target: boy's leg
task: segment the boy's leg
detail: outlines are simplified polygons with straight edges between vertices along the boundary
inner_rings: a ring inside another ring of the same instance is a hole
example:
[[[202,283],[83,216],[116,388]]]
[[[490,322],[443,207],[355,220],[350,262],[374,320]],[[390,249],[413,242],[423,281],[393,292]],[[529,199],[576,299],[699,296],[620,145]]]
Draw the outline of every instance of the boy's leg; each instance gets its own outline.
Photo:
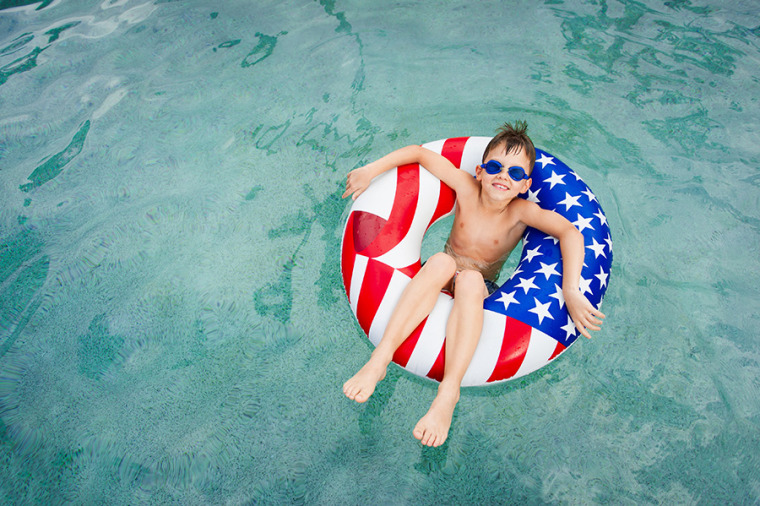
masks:
[[[471,361],[480,338],[483,324],[483,300],[488,295],[482,276],[479,272],[467,270],[460,273],[457,278],[453,307],[447,323],[444,376],[438,388],[438,393],[426,415],[420,420],[414,430],[414,436],[427,446],[440,446],[446,440],[455,406],[459,399],[461,382]]]
[[[368,361],[356,374],[344,384],[343,390],[346,396],[358,402],[365,402],[373,392],[378,381],[382,380],[397,348],[431,312],[438,298],[439,293],[450,281],[456,272],[456,264],[453,258],[443,252],[432,256],[404,290],[392,314],[381,340]]]

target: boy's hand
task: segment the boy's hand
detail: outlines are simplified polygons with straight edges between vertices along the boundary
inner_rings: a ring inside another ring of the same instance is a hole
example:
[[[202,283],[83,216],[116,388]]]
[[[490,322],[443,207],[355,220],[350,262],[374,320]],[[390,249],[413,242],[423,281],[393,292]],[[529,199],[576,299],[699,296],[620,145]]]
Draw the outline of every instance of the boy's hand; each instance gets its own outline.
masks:
[[[348,172],[347,177],[346,190],[342,196],[343,199],[352,194],[352,199],[355,200],[360,194],[364,192],[371,182],[373,178],[369,166],[363,166]]]
[[[583,294],[578,289],[573,290],[562,290],[569,313],[576,327],[583,336],[590,339],[591,337],[588,330],[598,331],[602,323],[601,319],[605,318],[604,314],[593,306]]]

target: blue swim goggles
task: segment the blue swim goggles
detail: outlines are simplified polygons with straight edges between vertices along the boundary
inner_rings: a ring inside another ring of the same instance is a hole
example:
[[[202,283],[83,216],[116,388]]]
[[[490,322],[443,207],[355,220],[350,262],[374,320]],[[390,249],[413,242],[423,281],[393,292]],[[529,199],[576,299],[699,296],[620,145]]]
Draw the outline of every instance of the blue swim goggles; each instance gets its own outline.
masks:
[[[523,168],[519,166],[513,166],[506,169],[509,176],[515,181],[520,181],[526,179],[530,179]],[[495,160],[491,160],[479,166],[482,168],[490,175],[494,175],[500,173],[503,169],[503,164]]]

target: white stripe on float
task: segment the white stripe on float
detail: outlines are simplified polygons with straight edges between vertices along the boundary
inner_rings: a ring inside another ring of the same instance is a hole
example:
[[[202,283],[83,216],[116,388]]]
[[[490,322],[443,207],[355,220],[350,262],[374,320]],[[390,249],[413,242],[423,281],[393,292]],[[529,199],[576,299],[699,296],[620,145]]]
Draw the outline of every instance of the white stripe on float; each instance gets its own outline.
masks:
[[[475,176],[475,168],[482,163],[482,158],[486,147],[490,141],[490,138],[484,137],[470,137],[464,147],[461,160],[461,169],[466,171]]]
[[[394,196],[396,192],[397,179],[396,168],[380,175],[372,180],[371,185],[361,194],[357,198],[352,205],[351,212],[358,211],[365,211],[376,215],[386,220],[390,217],[394,200],[389,196]]]
[[[428,318],[415,347],[406,365],[406,369],[415,374],[425,377],[433,366],[441,350],[445,336],[446,330],[446,326],[451,309],[453,305],[453,299],[448,294],[440,293],[436,303]]]
[[[368,263],[368,257],[360,255],[355,255],[354,266],[350,286],[350,296],[349,300],[352,311],[356,316],[359,297],[362,284]]]
[[[394,271],[381,303],[371,324],[368,336],[373,345],[377,346],[381,339],[390,318],[403,291],[412,279],[398,271]]]
[[[425,148],[438,154],[441,154],[443,147],[445,143],[446,139],[442,139],[440,140],[434,141],[421,145]]]
[[[541,331],[537,329],[533,328],[531,332],[531,336],[524,360],[513,378],[517,378],[523,376],[532,372],[547,364],[557,345],[557,341]]]
[[[492,374],[499,358],[503,341],[506,323],[506,316],[496,312],[486,310],[484,313],[484,323],[479,342],[469,366],[462,381],[462,386],[469,386],[485,384]]]
[[[396,268],[405,268],[420,259],[420,253],[423,236],[437,207],[440,194],[440,180],[426,170],[419,170],[420,187],[417,204],[414,210],[414,217],[406,236],[391,250],[376,258],[376,260]]]

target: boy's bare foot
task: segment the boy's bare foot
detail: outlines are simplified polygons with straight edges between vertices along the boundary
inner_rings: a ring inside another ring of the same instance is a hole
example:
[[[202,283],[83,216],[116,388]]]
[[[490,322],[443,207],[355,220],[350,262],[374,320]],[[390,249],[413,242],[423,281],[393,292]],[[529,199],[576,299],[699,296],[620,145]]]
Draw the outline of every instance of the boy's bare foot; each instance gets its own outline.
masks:
[[[376,384],[384,378],[386,374],[387,366],[379,361],[372,357],[353,377],[346,381],[343,387],[343,392],[348,398],[360,403],[366,402],[375,390]]]
[[[442,385],[439,388],[438,393],[427,413],[418,422],[413,431],[414,437],[419,440],[423,445],[435,447],[442,445],[447,438],[455,407],[459,399],[459,387],[449,388]]]

